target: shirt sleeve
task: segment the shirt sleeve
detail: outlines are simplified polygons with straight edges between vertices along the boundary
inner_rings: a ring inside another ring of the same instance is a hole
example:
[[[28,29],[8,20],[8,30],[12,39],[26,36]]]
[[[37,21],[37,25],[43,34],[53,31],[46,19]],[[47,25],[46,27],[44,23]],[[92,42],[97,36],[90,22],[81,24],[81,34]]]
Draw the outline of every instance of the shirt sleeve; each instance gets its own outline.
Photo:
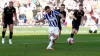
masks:
[[[66,18],[66,12],[64,12],[64,18]]]
[[[59,12],[54,10],[54,13],[57,15],[61,14]]]
[[[82,15],[83,17],[84,15],[84,10]]]
[[[75,10],[73,14],[75,17],[77,14],[77,10]]]
[[[3,13],[5,16],[6,12],[6,8],[4,8]]]
[[[13,13],[16,13],[16,10],[15,7]]]

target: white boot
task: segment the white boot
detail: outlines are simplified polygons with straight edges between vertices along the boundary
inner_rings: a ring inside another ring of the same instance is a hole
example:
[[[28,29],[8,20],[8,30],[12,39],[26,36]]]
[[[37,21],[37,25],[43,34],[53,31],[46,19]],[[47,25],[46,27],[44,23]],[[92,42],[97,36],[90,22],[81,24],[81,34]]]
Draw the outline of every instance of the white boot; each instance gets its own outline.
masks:
[[[12,39],[9,39],[9,44],[12,44]]]
[[[2,38],[2,44],[6,43],[5,42],[5,38]]]

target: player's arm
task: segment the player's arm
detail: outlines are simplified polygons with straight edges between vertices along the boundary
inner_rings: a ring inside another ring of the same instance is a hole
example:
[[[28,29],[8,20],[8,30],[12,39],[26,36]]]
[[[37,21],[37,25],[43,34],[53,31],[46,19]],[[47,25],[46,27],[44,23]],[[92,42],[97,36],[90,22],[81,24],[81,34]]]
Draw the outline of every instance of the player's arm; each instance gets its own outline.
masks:
[[[44,15],[43,16],[40,20],[36,21],[36,23],[43,22],[46,18],[46,14]]]
[[[77,20],[77,18],[75,17],[77,14],[77,10],[75,10],[72,16],[73,19]]]
[[[76,20],[78,19],[74,16],[76,15],[72,15],[72,18]]]
[[[65,19],[66,17],[66,12],[65,10],[64,17]]]
[[[4,18],[6,9],[4,8],[2,15],[2,26],[4,23]]]
[[[64,16],[61,14],[58,15],[63,19],[61,20],[65,20]]]
[[[2,14],[2,22],[4,22],[4,16],[5,16],[3,12]]]
[[[0,25],[4,25],[4,16],[5,16],[3,12],[2,17],[2,24]]]
[[[14,21],[17,23],[18,22],[17,17],[16,9],[14,7],[13,17],[14,15],[15,19]]]
[[[81,18],[81,19],[85,19],[84,10]]]
[[[56,11],[54,11],[54,13],[62,18],[62,20],[64,20],[64,16],[58,12]]]
[[[64,19],[63,22],[65,22],[66,18],[66,12],[65,10],[63,17],[64,15]]]
[[[42,22],[46,19],[43,18],[41,19],[37,21],[35,22],[37,23]]]

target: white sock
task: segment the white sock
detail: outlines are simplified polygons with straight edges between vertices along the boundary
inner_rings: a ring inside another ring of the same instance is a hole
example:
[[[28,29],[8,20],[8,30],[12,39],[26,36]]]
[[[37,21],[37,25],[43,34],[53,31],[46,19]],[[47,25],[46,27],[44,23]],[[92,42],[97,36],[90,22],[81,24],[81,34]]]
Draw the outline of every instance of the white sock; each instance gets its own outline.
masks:
[[[53,40],[56,39],[52,36],[51,35],[49,44],[47,48],[51,48],[53,44]]]

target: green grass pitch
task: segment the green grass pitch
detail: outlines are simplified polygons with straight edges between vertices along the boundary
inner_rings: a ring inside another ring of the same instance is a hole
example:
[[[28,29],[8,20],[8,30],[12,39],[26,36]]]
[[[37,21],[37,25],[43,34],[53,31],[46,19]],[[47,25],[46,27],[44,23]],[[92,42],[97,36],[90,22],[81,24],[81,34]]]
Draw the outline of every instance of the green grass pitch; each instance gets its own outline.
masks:
[[[56,45],[52,46],[56,49],[54,50],[46,50],[45,48],[47,47],[48,43],[48,37],[47,28],[43,28],[39,27],[33,28],[29,27],[23,28],[19,28],[15,27],[14,31],[13,44],[11,45],[8,44],[8,34],[9,36],[8,32],[9,33],[7,30],[6,39],[6,43],[2,45],[1,43],[0,45],[0,56],[100,56],[100,33],[96,34],[87,34],[88,32],[88,28],[81,28],[79,32],[79,34],[75,35],[75,43],[72,45],[68,45],[66,41],[66,39],[71,35],[69,34],[71,31],[71,29],[68,29],[64,28],[63,32],[62,30],[62,35],[60,37],[56,42]],[[85,32],[81,34],[82,31],[83,31]],[[0,39],[1,37],[1,32],[0,34]],[[0,41],[1,42],[1,39]]]

